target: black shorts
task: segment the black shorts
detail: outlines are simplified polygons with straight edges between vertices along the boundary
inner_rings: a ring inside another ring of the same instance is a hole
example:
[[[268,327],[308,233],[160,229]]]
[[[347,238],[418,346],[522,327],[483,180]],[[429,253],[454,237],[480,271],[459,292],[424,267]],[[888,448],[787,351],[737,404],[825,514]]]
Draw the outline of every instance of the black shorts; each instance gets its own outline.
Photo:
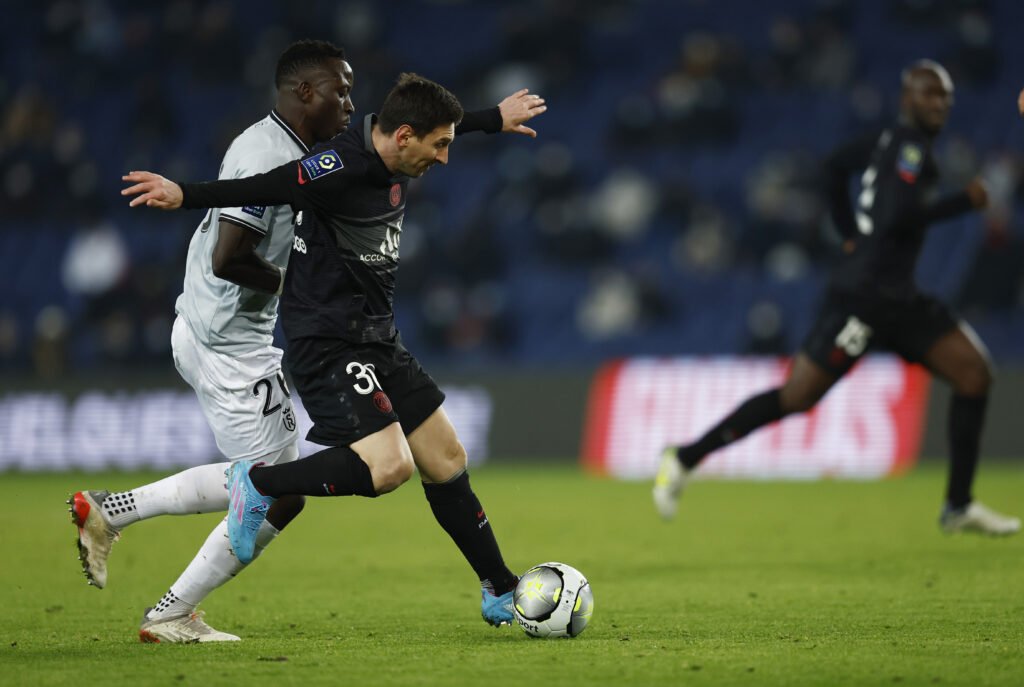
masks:
[[[404,433],[408,435],[419,426],[443,403],[445,396],[434,381],[401,343],[400,337],[396,335],[391,341],[356,344],[334,339],[304,338],[288,342],[287,358],[294,385],[314,425],[307,435],[309,441],[328,446],[347,446],[396,422],[400,422]]]
[[[804,341],[802,349],[811,359],[836,376],[842,376],[869,350],[887,350],[896,353],[909,362],[921,362],[927,352],[937,340],[958,326],[958,319],[951,309],[936,299],[923,294],[916,294],[910,299],[900,300],[861,296],[829,290],[811,331]]]

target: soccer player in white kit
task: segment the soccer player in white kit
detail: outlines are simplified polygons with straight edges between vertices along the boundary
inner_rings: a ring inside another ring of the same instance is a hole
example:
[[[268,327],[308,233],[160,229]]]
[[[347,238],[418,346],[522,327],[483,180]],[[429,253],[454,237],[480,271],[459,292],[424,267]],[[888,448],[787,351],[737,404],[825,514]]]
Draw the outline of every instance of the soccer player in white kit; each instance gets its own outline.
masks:
[[[175,365],[182,377],[193,387],[221,452],[231,461],[256,458],[270,464],[298,459],[296,419],[282,371],[282,351],[272,344],[280,293],[293,240],[293,210],[288,206],[246,207],[209,211],[191,239],[182,294],[178,297],[171,341]],[[341,49],[323,41],[299,41],[283,52],[276,69],[277,102],[274,111],[239,135],[227,150],[218,175],[222,179],[243,177],[266,171],[307,154],[314,143],[327,140],[346,129],[354,109],[350,96],[354,77]],[[121,530],[135,522],[157,516],[226,511],[228,503],[224,472],[230,462],[195,467],[127,492],[79,491],[70,499],[73,520],[78,527],[80,557],[89,582],[102,589],[107,581],[106,559]],[[209,627],[195,608],[207,595],[246,568],[231,551],[224,520],[215,527],[192,562],[153,607],[146,610],[139,633],[143,642],[188,642],[237,641],[239,637]],[[264,549],[303,508],[303,496],[269,512],[266,525],[259,533],[258,550]]]

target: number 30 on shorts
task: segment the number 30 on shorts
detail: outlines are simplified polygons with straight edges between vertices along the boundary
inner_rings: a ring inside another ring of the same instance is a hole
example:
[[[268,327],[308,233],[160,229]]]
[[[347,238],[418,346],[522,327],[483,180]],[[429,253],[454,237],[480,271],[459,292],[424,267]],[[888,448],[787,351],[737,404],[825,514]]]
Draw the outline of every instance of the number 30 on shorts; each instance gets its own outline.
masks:
[[[863,353],[869,342],[871,336],[873,332],[872,328],[854,316],[850,316],[845,325],[835,339],[835,345],[847,353],[850,357],[858,357]]]
[[[353,387],[359,395],[367,395],[374,391],[374,389],[383,390],[376,377],[373,364],[364,364],[353,361],[346,366],[346,374],[353,374],[358,381]]]

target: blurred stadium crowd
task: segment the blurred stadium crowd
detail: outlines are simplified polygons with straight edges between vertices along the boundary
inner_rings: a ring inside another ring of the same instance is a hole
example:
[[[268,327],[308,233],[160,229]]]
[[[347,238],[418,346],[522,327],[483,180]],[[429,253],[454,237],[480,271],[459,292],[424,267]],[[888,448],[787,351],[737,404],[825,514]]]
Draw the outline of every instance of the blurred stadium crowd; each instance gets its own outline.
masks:
[[[109,366],[170,366],[169,340],[185,251],[200,214],[130,210],[118,194],[122,172],[147,168],[184,181],[213,178],[230,140],[273,106],[273,65],[284,46],[300,37],[327,38],[344,47],[355,70],[357,116],[373,111],[400,71],[413,70],[446,84],[469,108],[487,107],[522,85],[548,98],[549,112],[533,123],[540,138],[470,136],[455,143],[451,164],[415,183],[403,233],[397,316],[408,346],[431,364],[579,364],[625,354],[789,353],[809,325],[835,245],[816,181],[820,157],[847,137],[893,120],[902,65],[925,56],[944,62],[957,84],[957,106],[937,149],[947,182],[956,188],[979,170],[991,183],[992,209],[936,228],[922,258],[920,282],[960,307],[1000,360],[1024,361],[1024,248],[1019,217],[1024,139],[1014,105],[1024,61],[1024,4],[1011,0],[786,0],[777,2],[598,0],[279,3],[267,0],[245,2],[58,0],[9,5],[0,94],[0,369],[52,376]]]

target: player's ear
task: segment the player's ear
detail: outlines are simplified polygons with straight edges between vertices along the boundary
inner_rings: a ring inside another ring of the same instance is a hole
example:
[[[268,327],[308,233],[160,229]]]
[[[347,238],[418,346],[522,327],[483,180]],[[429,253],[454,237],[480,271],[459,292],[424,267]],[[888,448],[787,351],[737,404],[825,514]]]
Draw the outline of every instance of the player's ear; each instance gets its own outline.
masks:
[[[415,134],[411,126],[407,124],[403,124],[396,129],[394,136],[399,148],[404,148],[408,146],[410,141],[415,135]]]
[[[310,83],[306,81],[300,81],[294,88],[293,90],[302,103],[309,103],[312,99],[314,94],[313,89]]]

